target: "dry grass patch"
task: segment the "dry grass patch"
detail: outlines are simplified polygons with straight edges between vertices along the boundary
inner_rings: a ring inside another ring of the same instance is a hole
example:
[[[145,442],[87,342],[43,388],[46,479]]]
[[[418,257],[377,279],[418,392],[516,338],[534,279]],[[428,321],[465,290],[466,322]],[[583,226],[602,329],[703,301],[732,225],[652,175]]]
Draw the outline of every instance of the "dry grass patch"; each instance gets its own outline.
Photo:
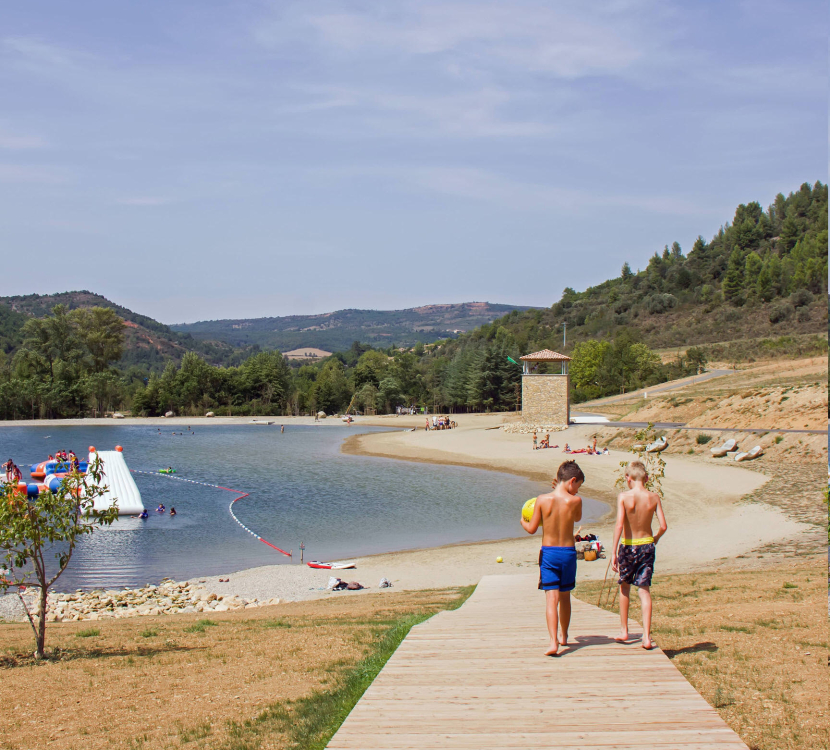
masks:
[[[827,561],[823,555],[751,570],[732,570],[686,575],[658,576],[652,591],[655,605],[654,632],[657,643],[692,684],[753,750],[800,750],[807,747],[830,747],[827,627]],[[577,592],[579,598],[595,605],[600,583],[580,583]],[[632,619],[640,619],[638,598],[632,594]]]
[[[148,750],[172,748],[251,750],[262,748],[316,747],[330,729],[331,717],[343,717],[380,660],[412,624],[438,611],[456,606],[470,593],[467,589],[355,595],[235,612],[215,613],[209,621],[193,614],[96,623],[95,634],[81,623],[50,624],[49,641],[54,657],[39,664],[31,657],[31,631],[24,624],[0,625],[0,703],[6,708],[0,715],[0,746],[1,750],[126,748]]]

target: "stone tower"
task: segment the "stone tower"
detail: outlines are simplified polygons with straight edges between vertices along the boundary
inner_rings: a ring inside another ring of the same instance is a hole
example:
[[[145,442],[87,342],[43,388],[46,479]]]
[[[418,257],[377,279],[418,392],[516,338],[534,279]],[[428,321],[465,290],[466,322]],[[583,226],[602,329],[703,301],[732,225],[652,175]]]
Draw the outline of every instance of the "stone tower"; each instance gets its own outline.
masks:
[[[569,384],[568,365],[570,358],[554,351],[547,349],[520,357],[523,364],[522,385],[522,421],[525,425],[543,429],[562,429],[568,426],[570,417],[569,406]],[[540,374],[532,372],[534,365],[545,362],[559,362],[562,370],[557,374]]]

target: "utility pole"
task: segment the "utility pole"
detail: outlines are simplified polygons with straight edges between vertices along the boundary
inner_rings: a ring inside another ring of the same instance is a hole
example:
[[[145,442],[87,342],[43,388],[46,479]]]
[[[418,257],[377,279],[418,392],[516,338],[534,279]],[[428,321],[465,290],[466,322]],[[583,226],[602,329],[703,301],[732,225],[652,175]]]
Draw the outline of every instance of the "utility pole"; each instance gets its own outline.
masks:
[[[567,321],[563,322],[563,349],[566,348],[566,339],[567,325]]]
[[[301,552],[301,564],[303,564],[304,551],[305,547],[303,542],[301,542],[299,547]]]

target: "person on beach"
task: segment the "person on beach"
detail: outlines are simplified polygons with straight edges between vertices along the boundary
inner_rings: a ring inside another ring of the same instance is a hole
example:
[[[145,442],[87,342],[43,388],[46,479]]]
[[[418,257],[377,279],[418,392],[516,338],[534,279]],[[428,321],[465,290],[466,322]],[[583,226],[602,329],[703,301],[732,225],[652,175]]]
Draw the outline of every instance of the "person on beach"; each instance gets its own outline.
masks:
[[[631,461],[626,469],[625,480],[629,490],[618,494],[617,518],[612,548],[612,569],[619,573],[621,634],[614,640],[621,643],[628,641],[628,617],[630,602],[630,588],[632,584],[637,586],[641,603],[643,624],[642,647],[650,651],[655,646],[651,639],[652,603],[650,591],[655,561],[655,545],[668,529],[659,494],[645,489],[648,477],[644,464],[639,461]],[[656,514],[659,524],[659,531],[652,535],[652,521]]]
[[[536,450],[538,449],[537,441],[538,443],[537,433],[535,430],[533,433],[533,440],[532,438],[533,445],[533,449]]]
[[[546,617],[550,638],[549,648],[545,652],[545,656],[559,656],[559,646],[568,646],[568,635],[571,613],[570,591],[575,587],[577,563],[574,534],[574,525],[582,519],[582,500],[577,493],[585,478],[582,471],[575,461],[570,460],[561,464],[552,485],[552,492],[537,497],[533,513],[529,522],[521,519],[522,526],[530,534],[534,534],[541,524],[543,528],[542,545],[539,556],[540,576],[538,588],[546,592]]]

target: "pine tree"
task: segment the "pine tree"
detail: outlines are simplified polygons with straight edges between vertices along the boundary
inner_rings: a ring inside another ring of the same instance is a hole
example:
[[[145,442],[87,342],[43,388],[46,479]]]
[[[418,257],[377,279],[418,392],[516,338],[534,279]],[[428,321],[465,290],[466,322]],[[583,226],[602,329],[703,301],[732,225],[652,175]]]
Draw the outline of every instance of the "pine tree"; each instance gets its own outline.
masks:
[[[744,266],[744,288],[748,291],[754,291],[760,274],[763,267],[763,263],[759,255],[754,252],[752,252],[747,255]]]
[[[741,305],[743,301],[742,295],[743,287],[743,275],[744,267],[741,249],[736,246],[733,250],[730,257],[725,277],[722,286],[724,298],[731,303],[737,306]]]
[[[758,298],[766,302],[771,300],[774,295],[769,259],[763,265],[755,283],[755,292]]]

